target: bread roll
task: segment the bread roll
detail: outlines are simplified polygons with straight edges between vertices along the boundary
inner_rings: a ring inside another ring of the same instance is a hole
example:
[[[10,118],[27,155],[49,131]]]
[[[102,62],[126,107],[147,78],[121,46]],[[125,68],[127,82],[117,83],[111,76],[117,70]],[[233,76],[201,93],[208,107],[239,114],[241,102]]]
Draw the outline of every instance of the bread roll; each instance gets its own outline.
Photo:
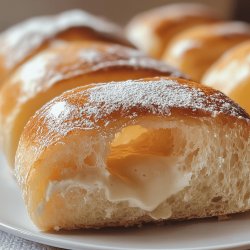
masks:
[[[119,80],[136,79],[144,77],[164,75],[169,75],[182,76],[181,74],[164,64],[149,58],[137,50],[131,49],[117,45],[110,44],[94,43],[72,42],[68,44],[63,44],[52,47],[36,56],[20,67],[4,85],[0,92],[0,133],[1,143],[10,165],[13,166],[16,149],[18,144],[19,138],[24,126],[28,120],[41,106],[54,97],[67,90],[90,83],[93,83]]]
[[[0,35],[0,78],[1,83],[5,77],[25,61],[46,48],[52,43],[60,41],[70,41],[87,40],[112,42],[128,46],[132,46],[124,37],[120,28],[114,24],[104,19],[99,18],[81,10],[72,10],[53,16],[46,16],[33,18],[11,27]]]
[[[42,230],[49,230],[136,225],[146,222],[157,222],[169,219],[187,219],[222,215],[250,210],[250,164],[250,118],[248,114],[222,93],[193,82],[176,78],[149,78],[145,79],[89,85],[66,92],[41,108],[28,122],[21,137],[16,157],[15,175],[20,186],[30,215],[34,223]]]
[[[221,91],[238,103],[250,114],[250,41],[246,42],[238,45],[230,50],[211,66],[205,74],[202,80],[204,84],[212,87]]]
[[[165,49],[166,49],[169,43],[175,35],[188,28],[202,24],[214,22],[219,20],[217,14],[207,6],[200,4],[194,4],[181,3],[164,6],[144,12],[134,17],[127,27],[127,34],[128,38],[142,50],[152,56],[157,58],[161,58]]]
[[[190,75],[193,80],[200,81],[203,75],[208,68],[225,52],[229,49],[238,44],[245,41],[250,39],[250,31],[248,23],[238,22],[223,22],[225,23],[202,25],[204,26],[195,27],[183,32],[174,39],[166,51],[163,60],[173,65],[182,71]]]

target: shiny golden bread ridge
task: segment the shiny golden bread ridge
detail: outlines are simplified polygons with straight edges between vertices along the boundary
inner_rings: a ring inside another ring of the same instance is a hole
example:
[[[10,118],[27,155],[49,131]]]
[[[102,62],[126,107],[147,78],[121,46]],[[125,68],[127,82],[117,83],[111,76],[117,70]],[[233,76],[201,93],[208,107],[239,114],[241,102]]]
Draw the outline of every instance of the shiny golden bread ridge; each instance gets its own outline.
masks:
[[[43,16],[29,19],[8,29],[0,34],[0,80],[2,81],[21,64],[48,47],[52,44],[60,42],[83,41],[98,41],[121,44],[126,46],[133,47],[125,38],[120,27],[113,23],[105,19],[103,19],[81,10],[71,10],[52,16]]]
[[[164,61],[176,67],[181,71],[189,75],[193,80],[200,81],[203,75],[210,66],[223,55],[226,51],[242,42],[250,40],[250,31],[249,24],[237,21],[231,21],[229,22],[224,22],[213,24],[207,24],[192,28],[182,32],[174,38],[169,46],[164,53],[163,60]]]
[[[221,91],[238,103],[250,114],[250,41],[240,44],[233,48],[226,53],[208,69],[204,76],[203,75],[202,83],[208,86],[212,87]]]
[[[170,77],[162,77],[88,85],[67,91],[44,106],[30,119],[23,132],[16,155],[15,176],[20,186],[30,215],[34,223],[42,230],[49,230],[136,225],[147,222],[156,222],[169,219],[182,219],[214,216],[246,211],[250,209],[250,185],[249,181],[250,175],[249,167],[250,155],[250,116],[230,99],[218,91],[187,80]]]
[[[216,12],[205,5],[192,3],[181,3],[177,4],[172,4],[164,6],[141,13],[134,17],[130,22],[127,27],[127,36],[137,47],[146,52],[150,55],[157,58],[161,58],[165,49],[167,48],[170,42],[174,36],[188,28],[203,24],[216,22],[220,20]]]
[[[0,133],[1,143],[8,160],[10,166],[14,167],[14,160],[17,147],[20,136],[25,125],[29,119],[40,107],[53,98],[70,89],[92,83],[115,81],[120,81],[130,79],[137,79],[145,77],[160,76],[169,76],[184,77],[184,75],[163,63],[157,61],[146,56],[140,51],[119,45],[89,42],[73,42],[55,45],[40,53],[21,66],[6,82],[0,91]]]

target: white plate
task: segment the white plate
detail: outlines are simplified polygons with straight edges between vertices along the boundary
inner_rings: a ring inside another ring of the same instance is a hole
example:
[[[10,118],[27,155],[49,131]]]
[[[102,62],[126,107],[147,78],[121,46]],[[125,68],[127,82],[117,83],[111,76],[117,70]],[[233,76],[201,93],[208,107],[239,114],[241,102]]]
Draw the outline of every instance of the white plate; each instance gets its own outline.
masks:
[[[250,213],[234,216],[230,221],[218,221],[215,219],[176,223],[163,226],[145,226],[141,228],[123,229],[93,230],[84,231],[79,230],[70,232],[48,233],[41,232],[33,225],[28,216],[18,188],[8,169],[1,153],[0,154],[0,164],[1,168],[0,181],[0,230],[2,230],[30,240],[58,247],[73,249],[96,249],[123,250],[128,249],[132,250],[143,249],[180,249],[184,250],[189,249],[246,249],[250,247]]]

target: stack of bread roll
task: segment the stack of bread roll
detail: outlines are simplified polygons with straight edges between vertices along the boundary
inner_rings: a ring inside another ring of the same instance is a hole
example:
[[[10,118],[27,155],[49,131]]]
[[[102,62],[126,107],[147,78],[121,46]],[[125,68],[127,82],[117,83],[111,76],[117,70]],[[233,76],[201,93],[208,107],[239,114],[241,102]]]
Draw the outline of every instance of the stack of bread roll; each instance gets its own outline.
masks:
[[[42,230],[53,230],[83,228],[98,228],[110,226],[130,226],[148,222],[157,222],[173,219],[185,219],[209,217],[244,212],[250,209],[250,155],[249,151],[250,139],[250,118],[247,112],[225,95],[218,91],[195,82],[175,68],[148,56],[134,47],[122,34],[122,30],[115,24],[82,11],[77,10],[63,13],[58,15],[31,19],[7,30],[0,35],[0,140],[3,151],[21,189],[27,209],[32,220]],[[156,53],[158,57],[166,43],[171,48],[170,37],[192,26],[217,22],[219,18],[204,7],[191,5],[185,7],[164,9],[173,20],[159,20],[169,26],[162,28],[162,43]],[[183,15],[183,24],[180,20],[180,12],[189,7],[190,15]],[[212,68],[206,79],[213,79],[216,69]],[[235,40],[246,40],[247,35],[238,36]],[[145,22],[155,20],[145,16]],[[218,67],[225,67],[223,60]],[[223,50],[219,48],[216,57]],[[229,39],[229,44],[235,43]],[[172,29],[168,35],[168,29]]]
[[[249,50],[243,43],[250,40],[250,28],[248,23],[237,21],[227,21],[223,20],[212,10],[205,6],[197,4],[175,4],[155,9],[138,15],[131,21],[127,27],[127,33],[129,38],[142,50],[154,57],[159,58],[187,74],[194,80],[201,82],[206,85],[211,86],[225,93],[249,112],[250,112],[250,82],[249,77],[250,73],[249,60],[250,55]],[[238,68],[245,68],[244,72]],[[231,72],[232,67],[235,69]],[[238,49],[235,48],[239,45]]]

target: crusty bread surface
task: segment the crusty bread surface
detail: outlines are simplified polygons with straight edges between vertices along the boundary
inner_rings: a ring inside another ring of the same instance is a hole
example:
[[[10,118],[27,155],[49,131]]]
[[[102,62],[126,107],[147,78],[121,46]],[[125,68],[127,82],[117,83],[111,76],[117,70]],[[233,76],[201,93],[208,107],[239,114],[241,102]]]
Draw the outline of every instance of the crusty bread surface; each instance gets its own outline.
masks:
[[[250,29],[247,23],[236,21],[232,21],[230,22],[224,22],[213,24],[208,24],[197,27],[191,28],[181,33],[173,39],[171,43],[164,53],[163,60],[176,67],[181,71],[189,75],[194,81],[201,81],[203,76],[210,66],[218,60],[226,51],[243,42],[250,40]]]
[[[20,67],[6,82],[0,91],[0,133],[1,143],[8,160],[10,166],[14,167],[14,160],[17,147],[23,128],[29,119],[40,107],[53,98],[70,89],[92,83],[137,79],[145,77],[158,76],[167,76],[186,77],[171,67],[165,64],[145,56],[142,52],[133,49],[118,45],[89,42],[72,42],[68,44],[60,44],[50,48],[31,59]]]
[[[212,87],[221,91],[228,96],[238,103],[250,114],[250,41],[237,45],[231,49],[226,53],[207,70],[202,79],[202,83],[208,86]]]
[[[124,45],[124,46],[133,47],[131,43],[127,41],[120,27],[106,19],[100,18],[82,10],[69,10],[61,13],[57,15],[37,17],[24,21],[12,27],[1,33],[0,38],[0,86],[9,75],[23,63],[31,58],[35,55],[49,47],[57,43],[76,41],[99,41]]]
[[[220,20],[217,13],[206,5],[191,3],[180,3],[176,4],[172,4],[156,8],[137,15],[131,20],[127,27],[127,36],[136,46],[150,55],[157,58],[161,58],[165,49],[167,48],[170,42],[176,35],[185,30],[191,27],[194,27],[203,24],[212,23],[216,22]]]

